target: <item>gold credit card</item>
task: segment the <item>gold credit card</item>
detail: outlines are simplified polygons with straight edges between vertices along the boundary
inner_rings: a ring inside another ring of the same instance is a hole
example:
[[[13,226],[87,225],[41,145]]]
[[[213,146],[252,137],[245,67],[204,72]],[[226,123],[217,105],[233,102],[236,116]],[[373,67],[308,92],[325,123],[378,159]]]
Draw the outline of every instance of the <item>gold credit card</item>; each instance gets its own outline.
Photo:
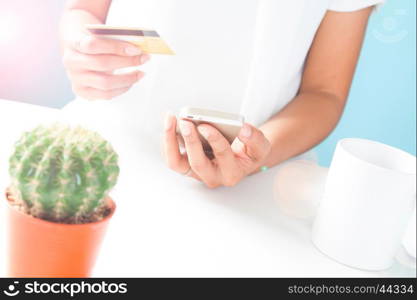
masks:
[[[151,54],[156,54],[173,55],[175,54],[165,41],[163,40],[155,30],[141,28],[123,27],[119,27],[111,26],[103,24],[89,24],[91,25],[86,25],[86,29],[92,34],[99,37],[115,39],[129,42],[139,47],[143,52]]]

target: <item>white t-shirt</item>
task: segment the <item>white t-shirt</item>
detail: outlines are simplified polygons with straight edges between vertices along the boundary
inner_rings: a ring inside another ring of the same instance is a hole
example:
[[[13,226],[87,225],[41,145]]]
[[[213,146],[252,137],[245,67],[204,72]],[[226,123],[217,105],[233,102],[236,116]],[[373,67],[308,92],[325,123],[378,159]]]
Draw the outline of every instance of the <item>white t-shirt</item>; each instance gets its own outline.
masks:
[[[304,62],[317,30],[327,10],[342,11],[353,11],[383,2],[384,0],[194,0],[113,0],[106,23],[117,26],[135,26],[155,29],[176,53],[175,57],[154,55],[146,65],[140,68],[146,72],[146,77],[125,94],[111,101],[102,101],[87,103],[81,99],[77,101],[79,105],[92,108],[96,116],[101,115],[110,121],[130,124],[138,129],[152,134],[160,131],[163,123],[161,117],[165,111],[177,112],[182,106],[195,106],[243,114],[247,121],[255,125],[260,125],[280,110],[296,96],[301,80]]]

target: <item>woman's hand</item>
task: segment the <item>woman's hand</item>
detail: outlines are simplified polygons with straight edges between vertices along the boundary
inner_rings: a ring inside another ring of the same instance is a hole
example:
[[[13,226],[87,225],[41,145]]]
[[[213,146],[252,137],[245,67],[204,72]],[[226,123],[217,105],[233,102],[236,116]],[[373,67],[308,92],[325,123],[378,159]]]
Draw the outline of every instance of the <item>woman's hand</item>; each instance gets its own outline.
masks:
[[[180,130],[184,140],[187,155],[181,154],[176,133],[176,125],[177,121],[174,116],[168,115],[166,120],[165,137],[165,155],[168,166],[173,170],[184,175],[188,175],[205,183],[209,188],[213,188],[221,186],[234,186],[245,177],[259,169],[262,165],[262,163],[268,155],[271,147],[269,142],[261,131],[249,124],[245,124],[238,137],[231,146],[221,133],[212,126],[204,124],[197,127],[191,122],[183,120],[179,120]],[[198,132],[207,140],[212,148],[215,158],[211,161],[204,152],[202,144],[199,138]]]
[[[137,82],[144,76],[144,72],[135,71],[125,74],[116,75],[112,72],[118,69],[137,66],[144,64],[151,57],[147,54],[143,54],[139,48],[127,42],[110,39],[98,38],[84,33],[76,38],[66,37],[68,40],[63,41],[63,62],[72,83],[73,92],[84,98],[91,100],[101,99],[106,100],[111,99],[126,92]]]

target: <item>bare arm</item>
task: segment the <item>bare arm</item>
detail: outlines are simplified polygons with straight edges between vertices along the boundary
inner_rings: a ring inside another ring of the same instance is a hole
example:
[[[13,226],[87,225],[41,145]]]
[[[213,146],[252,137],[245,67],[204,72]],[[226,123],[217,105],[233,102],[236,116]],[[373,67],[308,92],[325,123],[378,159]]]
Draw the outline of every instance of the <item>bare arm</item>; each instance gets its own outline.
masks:
[[[85,1],[86,0],[69,0],[65,6],[65,10],[63,16],[61,20],[61,38],[69,34],[73,34],[74,32],[83,31],[85,24],[95,24],[97,23],[104,24],[111,4],[112,0]],[[65,39],[61,39],[62,42]]]
[[[271,151],[265,160],[264,165],[272,166],[304,152],[318,144],[330,134],[342,116],[362,45],[368,21],[372,8],[368,8],[354,12],[344,13],[328,11],[317,33],[308,56],[299,93],[283,110],[278,113],[262,126],[261,130],[271,143]]]
[[[69,0],[66,5],[66,12],[70,13],[73,12],[80,12],[84,14],[89,14],[100,21],[101,23],[105,22],[112,0],[85,1],[81,0]]]

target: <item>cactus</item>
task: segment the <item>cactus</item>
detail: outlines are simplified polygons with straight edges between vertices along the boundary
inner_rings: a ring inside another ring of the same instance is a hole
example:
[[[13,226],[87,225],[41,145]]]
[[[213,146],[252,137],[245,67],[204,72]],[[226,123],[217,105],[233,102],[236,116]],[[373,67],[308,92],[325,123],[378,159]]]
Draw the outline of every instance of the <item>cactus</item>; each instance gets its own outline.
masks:
[[[94,214],[102,214],[108,209],[106,201],[109,191],[115,186],[119,173],[118,156],[109,143],[98,134],[79,127],[72,127],[60,124],[54,124],[50,126],[40,126],[29,132],[25,132],[15,145],[15,149],[9,161],[9,173],[11,177],[11,190],[15,202],[32,216],[46,220],[62,223],[85,223]]]

